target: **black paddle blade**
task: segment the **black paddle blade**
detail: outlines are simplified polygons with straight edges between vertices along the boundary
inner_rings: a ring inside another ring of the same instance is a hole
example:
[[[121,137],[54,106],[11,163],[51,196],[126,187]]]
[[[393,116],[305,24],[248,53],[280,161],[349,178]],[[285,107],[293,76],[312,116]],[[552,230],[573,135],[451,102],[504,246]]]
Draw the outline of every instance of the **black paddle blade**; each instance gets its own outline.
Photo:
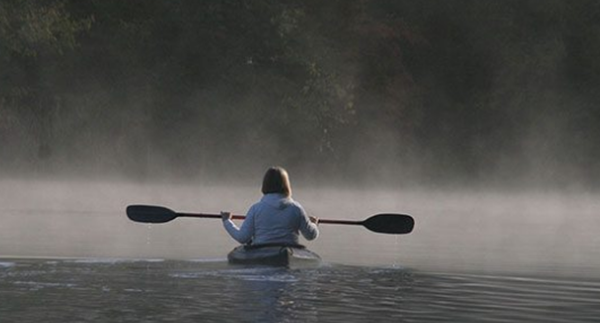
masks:
[[[411,216],[403,214],[379,214],[369,218],[362,222],[363,226],[372,231],[380,233],[395,234],[404,234],[409,233],[413,230],[414,226],[414,220]]]
[[[136,222],[149,223],[163,223],[168,222],[176,218],[177,214],[173,211],[167,208],[159,206],[141,205],[129,205],[126,210],[127,215],[129,219]]]

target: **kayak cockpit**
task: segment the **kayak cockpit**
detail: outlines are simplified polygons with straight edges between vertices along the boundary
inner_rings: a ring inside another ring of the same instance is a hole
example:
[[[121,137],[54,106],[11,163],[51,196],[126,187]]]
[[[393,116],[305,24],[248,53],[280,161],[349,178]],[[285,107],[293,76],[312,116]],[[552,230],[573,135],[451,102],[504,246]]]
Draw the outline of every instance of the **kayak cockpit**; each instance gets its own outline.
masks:
[[[301,245],[287,245],[269,244],[267,245],[244,245],[234,248],[227,256],[229,264],[248,265],[285,266],[289,267],[308,266],[318,266],[321,262],[320,256]]]

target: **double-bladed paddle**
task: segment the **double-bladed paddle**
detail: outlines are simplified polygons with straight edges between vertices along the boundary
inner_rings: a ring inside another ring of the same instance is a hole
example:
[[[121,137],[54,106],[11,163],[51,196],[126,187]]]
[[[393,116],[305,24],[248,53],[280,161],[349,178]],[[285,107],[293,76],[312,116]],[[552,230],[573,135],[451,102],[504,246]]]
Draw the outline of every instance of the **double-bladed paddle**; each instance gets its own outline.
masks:
[[[414,220],[410,215],[385,213],[374,215],[362,221],[336,220],[319,219],[319,224],[361,225],[374,232],[390,234],[406,234],[412,232],[414,225]],[[168,208],[160,206],[142,205],[129,205],[126,210],[128,218],[136,222],[149,223],[163,223],[171,221],[178,217],[215,218],[221,218],[221,215],[215,214],[187,213],[176,212]],[[231,219],[240,220],[246,219],[244,215],[233,215]]]

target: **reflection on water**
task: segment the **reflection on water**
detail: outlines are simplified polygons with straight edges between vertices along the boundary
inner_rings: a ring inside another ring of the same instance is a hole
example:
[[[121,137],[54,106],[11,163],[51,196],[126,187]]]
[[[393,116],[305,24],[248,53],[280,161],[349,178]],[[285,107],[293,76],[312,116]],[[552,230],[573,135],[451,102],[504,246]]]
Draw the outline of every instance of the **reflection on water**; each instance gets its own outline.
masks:
[[[103,260],[85,261],[59,260],[5,259],[0,270],[0,311],[7,322],[62,322],[67,321],[90,322],[213,322],[224,321],[247,322],[338,322],[371,321],[416,322],[595,322],[600,314],[600,281],[580,281],[503,276],[464,275],[420,272],[406,269],[344,266],[325,266],[313,269],[249,268],[228,266],[225,261],[137,261]]]

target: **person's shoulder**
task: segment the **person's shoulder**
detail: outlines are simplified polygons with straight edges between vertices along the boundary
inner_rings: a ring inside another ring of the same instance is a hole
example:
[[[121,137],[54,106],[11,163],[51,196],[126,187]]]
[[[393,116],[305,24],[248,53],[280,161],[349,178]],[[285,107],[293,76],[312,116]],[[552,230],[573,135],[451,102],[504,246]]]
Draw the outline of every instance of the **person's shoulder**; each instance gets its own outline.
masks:
[[[303,206],[297,201],[291,198],[289,198],[289,205],[295,209],[303,213],[305,212]]]
[[[258,201],[253,204],[252,204],[248,210],[248,214],[251,214],[255,212],[260,209],[263,203],[262,201]]]

